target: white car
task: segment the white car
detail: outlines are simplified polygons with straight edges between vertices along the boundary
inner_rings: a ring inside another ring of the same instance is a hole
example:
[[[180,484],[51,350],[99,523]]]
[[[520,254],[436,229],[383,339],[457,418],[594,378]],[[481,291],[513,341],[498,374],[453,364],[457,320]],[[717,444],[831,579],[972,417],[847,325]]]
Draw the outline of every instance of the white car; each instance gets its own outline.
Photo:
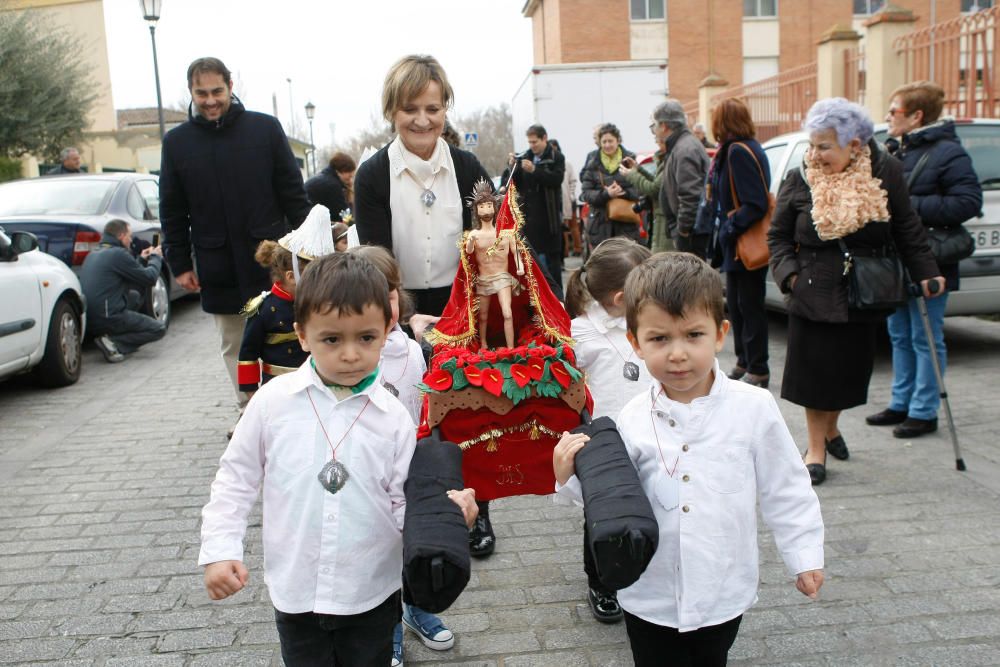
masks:
[[[965,221],[964,225],[972,235],[976,243],[975,253],[960,263],[960,290],[950,294],[945,315],[974,315],[1000,312],[1000,119],[969,119],[956,121],[956,133],[972,160],[983,190],[982,216]],[[764,143],[763,148],[770,164],[772,191],[776,194],[785,176],[800,167],[808,146],[809,135],[805,131],[778,136]],[[768,308],[784,311],[786,307],[784,299],[769,272],[766,284],[765,304]],[[887,136],[887,125],[878,123],[875,128],[875,139],[883,144]]]
[[[55,387],[73,384],[79,377],[81,369],[81,345],[85,329],[85,301],[78,278],[62,261],[39,250],[37,239],[29,232],[13,232],[10,236],[0,227],[0,312],[0,379],[32,369],[41,385]]]

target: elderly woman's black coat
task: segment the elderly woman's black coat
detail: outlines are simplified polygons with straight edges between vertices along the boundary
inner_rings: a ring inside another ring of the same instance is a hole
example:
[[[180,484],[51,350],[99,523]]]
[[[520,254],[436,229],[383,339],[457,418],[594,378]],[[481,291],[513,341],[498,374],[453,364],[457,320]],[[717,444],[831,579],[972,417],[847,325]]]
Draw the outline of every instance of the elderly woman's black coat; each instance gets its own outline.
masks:
[[[768,240],[771,257],[770,265],[774,279],[786,297],[790,313],[817,322],[841,322],[883,319],[889,311],[865,311],[849,310],[847,298],[847,279],[843,274],[843,257],[837,240],[821,241],[813,225],[811,191],[800,169],[788,173],[780,188]],[[931,253],[922,224],[911,206],[900,162],[887,154],[881,146],[872,141],[868,143],[872,151],[872,170],[875,177],[881,179],[881,188],[888,193],[889,221],[871,222],[843,239],[848,248],[859,255],[880,250],[893,242],[912,280],[916,282],[939,275],[937,266]],[[790,278],[798,274],[794,289],[789,288]]]

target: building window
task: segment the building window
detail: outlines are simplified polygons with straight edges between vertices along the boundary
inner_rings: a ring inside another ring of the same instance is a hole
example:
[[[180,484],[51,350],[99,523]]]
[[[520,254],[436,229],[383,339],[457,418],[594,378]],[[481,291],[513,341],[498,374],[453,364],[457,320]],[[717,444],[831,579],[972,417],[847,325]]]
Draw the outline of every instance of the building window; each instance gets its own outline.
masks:
[[[777,0],[743,0],[743,7],[744,17],[749,18],[765,18],[777,16]]]
[[[631,0],[631,20],[635,21],[648,20],[663,20],[665,17],[665,0]]]
[[[977,13],[976,12],[992,8],[994,5],[994,0],[961,0],[961,12],[964,13]]]
[[[876,13],[881,10],[884,4],[884,0],[853,0],[853,13],[856,15],[870,15]]]

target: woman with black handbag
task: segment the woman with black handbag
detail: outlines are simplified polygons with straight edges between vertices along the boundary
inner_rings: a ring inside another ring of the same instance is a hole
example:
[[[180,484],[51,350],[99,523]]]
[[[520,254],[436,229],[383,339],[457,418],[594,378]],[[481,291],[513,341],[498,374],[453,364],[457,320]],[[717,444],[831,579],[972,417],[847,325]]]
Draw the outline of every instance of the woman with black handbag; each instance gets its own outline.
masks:
[[[929,280],[941,280],[923,229],[909,202],[901,164],[872,139],[873,125],[865,109],[840,97],[818,101],[809,111],[803,127],[810,132],[810,147],[801,170],[792,171],[781,185],[768,239],[773,277],[787,298],[789,315],[787,352],[780,396],[805,408],[808,438],[805,462],[815,486],[826,480],[826,452],[843,461],[850,454],[838,427],[840,411],[867,403],[867,390],[873,367],[877,325],[891,313],[890,303],[903,304],[908,299],[903,281],[893,281],[892,269],[905,267],[929,298]],[[884,294],[886,285],[894,285],[894,293]]]
[[[962,223],[980,212],[982,205],[982,190],[971,160],[957,138],[954,120],[941,118],[945,91],[936,84],[924,81],[904,85],[894,91],[886,118],[890,138],[885,142],[889,152],[903,163],[912,205],[930,235],[931,246],[945,281],[946,293],[926,303],[934,342],[943,372],[946,352],[943,329],[947,293],[959,289],[959,261],[973,252],[974,242]],[[893,350],[893,375],[892,395],[888,408],[866,418],[867,423],[875,426],[894,425],[893,435],[898,438],[912,438],[936,431],[940,398],[929,347],[915,297],[888,317],[888,330]]]

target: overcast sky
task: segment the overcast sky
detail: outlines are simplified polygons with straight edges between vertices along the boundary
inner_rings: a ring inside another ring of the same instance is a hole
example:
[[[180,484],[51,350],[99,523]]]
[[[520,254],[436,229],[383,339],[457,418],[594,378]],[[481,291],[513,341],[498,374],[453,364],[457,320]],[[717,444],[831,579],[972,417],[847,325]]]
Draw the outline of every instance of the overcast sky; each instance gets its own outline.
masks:
[[[388,67],[403,55],[428,52],[442,62],[455,91],[458,114],[510,100],[532,66],[531,21],[520,14],[525,0],[281,0],[277,2],[222,0],[164,0],[156,35],[163,105],[187,104],[186,67],[195,58],[209,55],[221,58],[233,72],[235,85],[247,108],[272,113],[272,94],[277,94],[278,114],[287,129],[290,109],[288,77],[298,124],[305,125],[304,106],[310,100],[316,107],[314,126],[316,145],[329,144],[333,123],[337,139],[343,141],[370,123],[370,116],[380,117],[381,85]],[[104,3],[114,104],[117,109],[156,105],[150,35],[137,1],[109,0]]]

